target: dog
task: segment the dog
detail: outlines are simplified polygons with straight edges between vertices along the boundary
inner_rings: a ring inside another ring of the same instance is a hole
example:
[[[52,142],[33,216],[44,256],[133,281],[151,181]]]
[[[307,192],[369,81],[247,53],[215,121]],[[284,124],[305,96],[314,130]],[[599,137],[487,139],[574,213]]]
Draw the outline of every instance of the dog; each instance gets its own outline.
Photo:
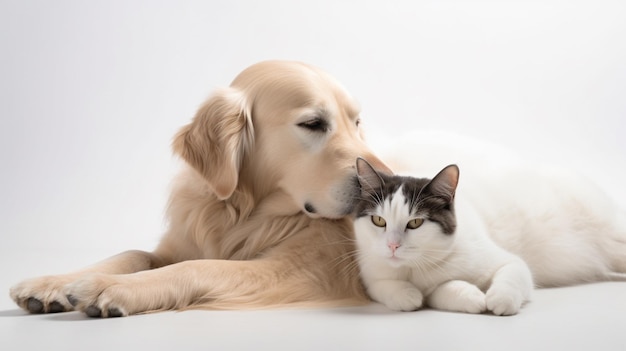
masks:
[[[168,207],[169,227],[154,252],[127,251],[84,269],[68,274],[40,277],[24,281],[11,288],[10,295],[20,307],[31,313],[51,313],[78,310],[91,317],[117,317],[157,311],[199,308],[228,309],[300,306],[342,306],[363,304],[369,301],[358,278],[358,272],[344,267],[355,267],[352,226],[349,217],[359,192],[354,161],[360,156],[380,170],[390,172],[387,166],[375,156],[365,143],[360,125],[359,108],[347,91],[331,76],[318,68],[300,62],[282,61],[266,61],[251,66],[240,73],[229,87],[215,91],[199,109],[193,120],[174,137],[173,151],[185,161],[185,166],[175,180]]]

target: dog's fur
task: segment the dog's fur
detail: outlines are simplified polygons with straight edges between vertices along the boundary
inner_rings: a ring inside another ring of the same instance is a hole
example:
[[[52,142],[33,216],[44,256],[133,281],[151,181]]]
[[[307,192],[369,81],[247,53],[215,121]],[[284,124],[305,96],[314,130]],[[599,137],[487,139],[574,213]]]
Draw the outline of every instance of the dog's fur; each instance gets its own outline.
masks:
[[[168,208],[169,229],[154,252],[128,251],[75,273],[37,278],[25,281],[12,288],[10,294],[18,305],[33,313],[41,313],[80,310],[91,316],[112,317],[169,309],[202,308],[251,308],[300,304],[304,306],[365,303],[367,299],[355,271],[345,274],[345,267],[352,267],[352,225],[345,216],[351,212],[358,187],[355,176],[355,159],[361,156],[383,171],[389,169],[368,150],[359,129],[358,108],[348,93],[330,76],[317,68],[297,62],[269,61],[254,65],[243,71],[228,88],[216,91],[201,107],[192,122],[179,132],[173,143],[174,150],[188,165],[176,179]]]

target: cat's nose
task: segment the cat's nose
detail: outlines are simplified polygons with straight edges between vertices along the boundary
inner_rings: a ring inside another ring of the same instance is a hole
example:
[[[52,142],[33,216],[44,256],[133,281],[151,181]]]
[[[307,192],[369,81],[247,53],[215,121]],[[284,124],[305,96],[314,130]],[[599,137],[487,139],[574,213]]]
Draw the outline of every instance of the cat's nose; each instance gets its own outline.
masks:
[[[388,246],[391,251],[395,254],[396,250],[400,247],[400,244],[396,243],[388,243]]]

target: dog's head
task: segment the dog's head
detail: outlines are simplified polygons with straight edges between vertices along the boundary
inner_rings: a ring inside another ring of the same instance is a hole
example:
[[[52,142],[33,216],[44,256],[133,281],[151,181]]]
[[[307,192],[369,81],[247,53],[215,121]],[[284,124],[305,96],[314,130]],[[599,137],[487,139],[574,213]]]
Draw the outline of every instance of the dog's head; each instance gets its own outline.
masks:
[[[228,88],[217,91],[201,107],[192,122],[181,130],[174,142],[174,150],[202,175],[219,199],[226,200],[238,189],[247,189],[260,198],[278,191],[284,192],[292,202],[291,206],[303,211],[312,217],[336,218],[349,214],[359,193],[355,167],[356,157],[363,157],[380,170],[388,170],[386,166],[372,154],[364,142],[359,125],[359,109],[351,97],[335,79],[319,69],[299,62],[267,61],[252,66],[242,72]]]

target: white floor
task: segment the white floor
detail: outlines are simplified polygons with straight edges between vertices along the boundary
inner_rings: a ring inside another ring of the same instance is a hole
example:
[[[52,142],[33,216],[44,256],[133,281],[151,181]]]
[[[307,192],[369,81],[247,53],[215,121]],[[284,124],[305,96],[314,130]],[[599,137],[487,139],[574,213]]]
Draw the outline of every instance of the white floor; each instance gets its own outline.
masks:
[[[0,296],[0,342],[2,350],[97,350],[101,349],[140,350],[208,350],[482,350],[626,350],[626,283],[599,283],[580,286],[536,291],[533,301],[526,306],[519,315],[508,317],[497,317],[489,315],[470,315],[427,310],[409,313],[390,312],[378,304],[360,308],[308,310],[204,311],[169,312],[112,319],[92,319],[76,312],[46,315],[30,315],[16,308],[6,293]],[[87,262],[93,254],[70,251],[19,253],[3,249],[1,259],[2,275],[0,291],[7,292],[10,285],[25,277],[40,273],[60,272]]]
[[[74,350],[95,349],[204,349],[227,350],[268,349],[291,350],[479,350],[624,350],[626,346],[624,327],[626,323],[626,284],[607,283],[571,288],[540,291],[522,313],[513,317],[478,316],[430,311],[407,313],[391,313],[378,304],[362,308],[292,311],[205,311],[171,312],[129,317],[120,319],[94,320],[75,312],[51,315],[28,315],[15,309],[0,311],[0,328],[4,345],[10,345],[10,349],[61,349]]]

